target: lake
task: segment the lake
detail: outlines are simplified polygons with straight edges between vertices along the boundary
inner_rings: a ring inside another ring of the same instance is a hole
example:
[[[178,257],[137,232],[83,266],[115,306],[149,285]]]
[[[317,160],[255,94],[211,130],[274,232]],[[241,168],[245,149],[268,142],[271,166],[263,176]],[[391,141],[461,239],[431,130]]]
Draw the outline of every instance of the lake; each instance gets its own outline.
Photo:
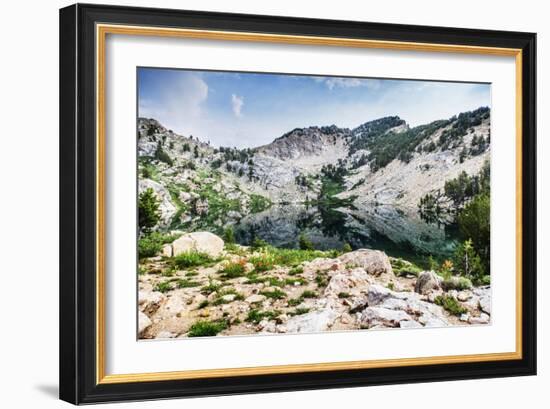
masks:
[[[451,255],[458,239],[458,231],[456,226],[427,222],[421,218],[416,209],[403,209],[385,205],[379,205],[361,209],[337,208],[326,206],[284,205],[275,205],[262,212],[249,215],[241,220],[234,228],[237,242],[243,245],[249,245],[255,236],[277,247],[296,248],[300,233],[304,233],[313,243],[318,250],[341,249],[344,243],[349,243],[353,249],[366,248],[381,250],[394,257],[401,257],[412,261],[426,258],[431,255],[440,260]]]

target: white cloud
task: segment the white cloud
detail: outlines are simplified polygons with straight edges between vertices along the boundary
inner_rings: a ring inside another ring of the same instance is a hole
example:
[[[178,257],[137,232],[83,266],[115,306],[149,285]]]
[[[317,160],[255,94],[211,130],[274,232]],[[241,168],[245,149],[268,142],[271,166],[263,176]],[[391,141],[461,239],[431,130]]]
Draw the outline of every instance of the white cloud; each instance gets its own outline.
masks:
[[[242,113],[241,111],[244,104],[244,97],[240,97],[235,94],[232,94],[231,98],[232,110],[236,117],[242,117]]]
[[[345,88],[366,87],[370,89],[376,89],[380,87],[380,80],[372,79],[349,78],[337,77],[316,77],[313,79],[317,82],[322,82],[331,90],[335,88]]]
[[[168,128],[176,131],[188,133],[197,131],[191,127],[202,116],[204,108],[203,106],[208,97],[209,89],[207,84],[199,75],[192,73],[173,72],[170,81],[160,81],[154,85],[154,95],[150,95],[150,99],[140,98],[139,105],[139,115],[143,117],[149,117],[154,118]]]

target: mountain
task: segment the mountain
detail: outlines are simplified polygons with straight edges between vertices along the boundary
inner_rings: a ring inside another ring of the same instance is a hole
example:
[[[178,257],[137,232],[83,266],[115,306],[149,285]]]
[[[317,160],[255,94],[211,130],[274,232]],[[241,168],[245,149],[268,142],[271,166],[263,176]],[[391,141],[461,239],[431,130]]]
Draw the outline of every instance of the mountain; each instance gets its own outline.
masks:
[[[442,193],[446,181],[456,178],[462,171],[472,176],[478,174],[490,155],[490,108],[482,107],[473,111],[461,113],[451,118],[413,127],[395,115],[366,122],[351,130],[334,126],[297,128],[275,139],[269,144],[249,149],[215,148],[193,136],[181,136],[167,129],[155,119],[138,118],[139,192],[151,187],[161,202],[161,228],[201,228],[218,231],[252,213],[258,213],[277,203],[309,203],[331,200],[333,204],[346,204],[340,211],[360,215],[363,209],[375,205],[389,205],[416,210],[422,196]]]

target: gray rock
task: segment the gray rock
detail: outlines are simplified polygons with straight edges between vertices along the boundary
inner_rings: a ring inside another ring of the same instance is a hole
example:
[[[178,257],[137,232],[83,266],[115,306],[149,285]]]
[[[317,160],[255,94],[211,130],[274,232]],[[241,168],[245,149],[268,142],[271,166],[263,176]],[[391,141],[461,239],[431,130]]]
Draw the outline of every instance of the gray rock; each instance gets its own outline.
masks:
[[[440,290],[441,286],[442,279],[433,271],[423,271],[419,276],[416,282],[415,287],[415,292],[422,294],[426,294],[430,292]]]
[[[378,325],[382,325],[386,327],[398,327],[401,321],[411,321],[414,319],[402,310],[394,310],[386,308],[376,307],[367,307],[361,315],[360,321],[361,325],[370,328]]]
[[[330,307],[327,307],[320,310],[313,311],[290,318],[286,324],[287,333],[309,333],[325,331],[331,327],[334,322],[340,315],[337,311]]]
[[[384,252],[376,250],[366,249],[361,249],[347,253],[337,258],[344,263],[353,265],[355,267],[359,267],[365,270],[369,274],[376,276],[379,276],[383,274],[387,274],[393,277],[393,271],[388,257]]]
[[[473,325],[475,325],[488,324],[490,321],[490,317],[488,314],[482,313],[481,313],[479,317],[470,317],[469,319],[469,323]]]
[[[416,321],[402,321],[399,323],[399,327],[402,328],[423,328],[423,325]]]
[[[138,335],[142,335],[144,331],[152,325],[152,323],[148,316],[143,313],[144,312],[139,311],[138,314]]]
[[[371,280],[367,272],[361,268],[355,268],[357,269],[340,271],[332,275],[332,276],[324,292],[325,296],[338,296],[338,294],[343,292],[348,293],[366,291]]]

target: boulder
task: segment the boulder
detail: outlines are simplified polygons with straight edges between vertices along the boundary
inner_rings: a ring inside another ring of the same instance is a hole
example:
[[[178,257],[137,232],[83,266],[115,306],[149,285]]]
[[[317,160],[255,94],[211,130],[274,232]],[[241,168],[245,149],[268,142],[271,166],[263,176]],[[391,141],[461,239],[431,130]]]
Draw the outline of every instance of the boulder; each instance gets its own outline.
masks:
[[[224,246],[224,242],[221,238],[210,232],[194,232],[192,233],[186,234],[175,240],[171,245],[172,251],[172,255],[176,256],[183,253],[193,251],[205,253],[213,257],[217,257],[222,253]]]
[[[442,279],[433,271],[423,271],[419,276],[416,282],[415,287],[415,292],[422,294],[426,294],[433,291],[441,290],[441,285]]]
[[[383,274],[388,274],[393,276],[393,272],[389,258],[384,252],[376,250],[366,249],[362,249],[350,252],[343,255],[338,258],[339,260],[347,265],[349,264],[355,267],[363,268],[367,273],[375,276],[379,276]]]
[[[366,291],[371,281],[371,278],[365,270],[361,268],[356,268],[356,269],[337,272],[331,278],[324,292],[325,296],[339,297],[337,295],[343,292],[348,293],[358,293],[364,291]]]
[[[369,307],[375,307],[397,311],[404,311],[420,323],[426,326],[445,326],[449,325],[443,308],[437,305],[422,300],[420,295],[414,292],[396,292],[379,285],[370,285],[367,294],[368,303]]]
[[[331,307],[321,309],[293,317],[286,322],[286,333],[312,333],[325,331],[331,327],[334,321],[341,315]]]
[[[138,335],[142,335],[144,331],[152,325],[152,323],[148,316],[143,313],[144,312],[139,311],[138,314]]]
[[[148,314],[152,314],[157,311],[162,303],[166,298],[161,292],[155,291],[148,291],[142,290],[144,291],[139,291],[138,296],[138,302],[140,311],[144,312]]]
[[[479,317],[470,317],[469,319],[469,323],[473,325],[488,324],[490,321],[490,317],[489,315],[485,313],[481,313]]]
[[[374,307],[367,307],[361,315],[360,320],[361,325],[367,328],[369,328],[380,325],[387,327],[398,327],[401,321],[413,321],[413,318],[405,312],[401,310],[393,310],[388,308]]]

